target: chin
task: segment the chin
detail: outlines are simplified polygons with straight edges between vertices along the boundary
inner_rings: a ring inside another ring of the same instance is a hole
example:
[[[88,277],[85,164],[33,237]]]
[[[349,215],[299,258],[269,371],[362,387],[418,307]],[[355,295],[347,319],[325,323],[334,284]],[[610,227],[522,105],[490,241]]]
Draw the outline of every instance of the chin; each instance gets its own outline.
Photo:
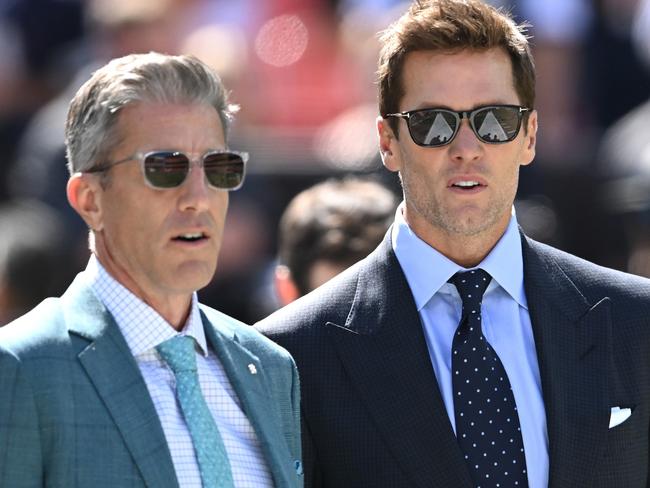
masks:
[[[447,233],[461,235],[470,237],[479,234],[488,229],[493,225],[492,219],[484,213],[472,212],[459,212],[455,213],[451,212],[441,214],[435,219],[438,227],[444,229]]]
[[[479,234],[499,226],[502,219],[502,212],[497,212],[494,208],[482,209],[474,208],[476,209],[466,209],[458,215],[455,226],[458,230],[458,232],[469,236]]]
[[[169,278],[178,285],[183,285],[182,288],[194,291],[198,290],[208,285],[214,276],[216,269],[216,263],[194,262],[186,262],[178,265]]]

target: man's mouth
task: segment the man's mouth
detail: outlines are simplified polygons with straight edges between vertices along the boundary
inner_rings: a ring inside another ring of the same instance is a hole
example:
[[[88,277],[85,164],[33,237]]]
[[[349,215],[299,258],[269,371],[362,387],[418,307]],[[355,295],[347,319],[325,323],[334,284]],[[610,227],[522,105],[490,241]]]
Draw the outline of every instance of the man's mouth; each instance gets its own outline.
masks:
[[[466,190],[473,189],[478,187],[483,186],[480,182],[473,180],[465,180],[463,181],[459,181],[455,182],[450,186]]]
[[[193,233],[187,233],[181,234],[173,238],[173,240],[177,241],[188,242],[194,242],[208,238],[206,237],[208,236],[201,232],[197,232]]]

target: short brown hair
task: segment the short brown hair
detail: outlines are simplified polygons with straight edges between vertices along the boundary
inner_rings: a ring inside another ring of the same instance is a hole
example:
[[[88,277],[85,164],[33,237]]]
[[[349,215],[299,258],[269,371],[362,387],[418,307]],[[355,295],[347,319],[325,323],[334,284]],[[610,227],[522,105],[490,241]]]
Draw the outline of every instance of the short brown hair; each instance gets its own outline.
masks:
[[[380,243],[393,219],[397,205],[397,200],[394,194],[378,182],[356,178],[347,178],[342,180],[330,179],[315,185],[301,192],[292,200],[283,214],[279,227],[279,263],[288,267],[293,280],[302,296],[311,290],[309,280],[310,274],[316,263],[321,261],[337,265],[344,269],[365,257]]]
[[[533,108],[535,99],[535,71],[533,59],[526,34],[527,24],[516,24],[509,14],[477,0],[416,0],[402,17],[381,34],[382,47],[379,60],[378,74],[379,96],[379,111],[382,116],[399,111],[399,104],[404,94],[402,71],[405,60],[408,54],[415,51],[442,51],[452,53],[467,49],[474,50],[485,50],[493,48],[503,48],[509,55],[512,65],[514,86],[521,103],[526,107]],[[389,122],[396,136],[398,119],[392,117]]]

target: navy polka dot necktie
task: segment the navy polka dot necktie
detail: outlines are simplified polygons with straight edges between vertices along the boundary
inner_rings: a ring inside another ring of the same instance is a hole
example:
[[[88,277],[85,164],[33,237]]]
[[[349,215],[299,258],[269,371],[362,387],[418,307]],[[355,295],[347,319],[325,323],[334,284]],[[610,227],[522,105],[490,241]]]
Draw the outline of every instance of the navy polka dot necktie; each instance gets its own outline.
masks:
[[[470,472],[475,487],[528,487],[524,450],[516,404],[506,372],[496,352],[483,336],[481,324],[481,305],[483,295],[491,279],[490,275],[481,269],[455,274],[449,281],[455,285],[462,299],[462,315],[452,343],[452,374],[456,435]]]

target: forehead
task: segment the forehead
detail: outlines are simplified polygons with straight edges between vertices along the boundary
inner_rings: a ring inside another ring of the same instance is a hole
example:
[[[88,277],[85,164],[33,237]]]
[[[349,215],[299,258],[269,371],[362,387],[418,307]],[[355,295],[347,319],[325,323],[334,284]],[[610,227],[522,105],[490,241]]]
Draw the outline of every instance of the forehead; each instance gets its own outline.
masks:
[[[225,139],[223,126],[218,113],[214,107],[206,104],[195,104],[152,102],[137,102],[124,107],[119,113],[116,126],[120,141],[120,146],[128,146],[136,150],[157,149],[175,149],[188,151],[221,148],[225,147]]]
[[[481,105],[501,103],[514,104],[520,103],[515,88],[511,60],[504,50],[496,48],[482,51],[466,50],[451,53],[436,51],[416,51],[408,54],[404,62],[402,78],[404,93],[400,105],[400,110],[411,110],[417,108],[437,106],[460,110],[469,109]]]

